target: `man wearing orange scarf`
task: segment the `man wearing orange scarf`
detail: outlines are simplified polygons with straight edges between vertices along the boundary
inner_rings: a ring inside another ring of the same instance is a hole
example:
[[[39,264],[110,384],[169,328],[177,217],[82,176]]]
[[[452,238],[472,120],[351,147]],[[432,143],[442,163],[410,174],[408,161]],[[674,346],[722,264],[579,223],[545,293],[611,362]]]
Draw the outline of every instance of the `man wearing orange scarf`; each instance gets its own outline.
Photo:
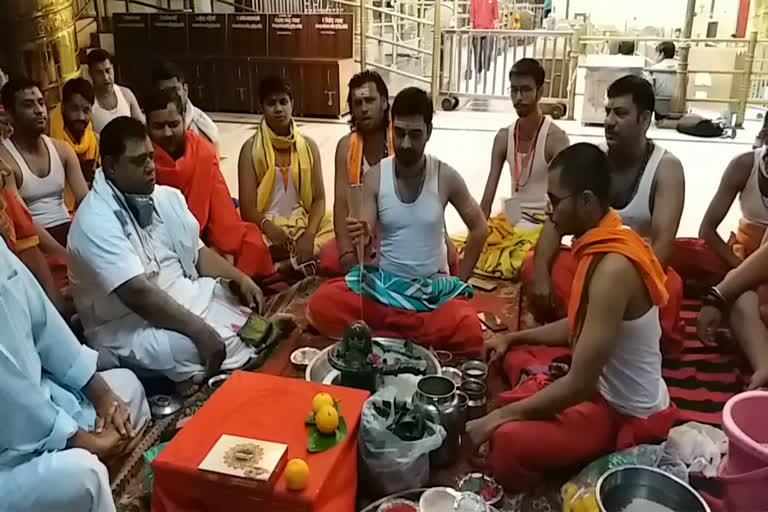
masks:
[[[573,249],[577,266],[568,308],[568,317],[554,323],[489,340],[483,348],[491,360],[503,359],[508,376],[518,377],[513,383],[517,388],[501,397],[506,405],[467,425],[467,433],[476,447],[490,440],[489,464],[495,477],[507,490],[527,488],[539,482],[545,472],[586,462],[601,454],[664,438],[674,422],[676,414],[661,373],[659,308],[668,303],[664,272],[651,247],[631,229],[622,226],[622,220],[610,206],[610,167],[607,157],[596,145],[580,143],[563,150],[550,165],[548,189],[550,219],[560,235],[574,235]],[[518,383],[519,376],[525,374],[516,364],[523,359],[535,359],[537,352],[542,356],[560,355],[559,378],[545,372]],[[545,345],[538,349],[519,345]]]
[[[158,184],[174,187],[182,192],[189,208],[199,223],[201,239],[222,255],[233,258],[235,266],[250,277],[263,277],[273,274],[274,268],[270,254],[257,225],[242,220],[236,210],[225,181],[220,171],[218,157],[214,146],[207,140],[189,130],[185,131],[180,98],[174,92],[157,91],[148,97],[145,107],[149,134],[154,144],[154,159]]]
[[[346,274],[358,261],[347,230],[346,219],[350,217],[348,191],[350,186],[361,184],[364,172],[378,164],[382,159],[394,154],[388,90],[386,83],[376,71],[365,70],[352,77],[349,83],[348,103],[351,132],[340,139],[337,145],[335,154],[334,221],[335,238],[329,241],[320,250],[320,269],[323,273],[334,274]]]

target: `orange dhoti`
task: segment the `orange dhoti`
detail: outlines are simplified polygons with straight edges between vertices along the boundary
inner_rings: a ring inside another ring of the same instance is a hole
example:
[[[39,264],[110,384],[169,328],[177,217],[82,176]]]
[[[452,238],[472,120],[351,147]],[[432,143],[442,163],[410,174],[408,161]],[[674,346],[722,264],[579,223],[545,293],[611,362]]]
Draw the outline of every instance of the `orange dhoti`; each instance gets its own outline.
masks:
[[[190,210],[200,225],[200,235],[204,242],[222,254],[235,256],[235,266],[248,275],[254,277],[262,277],[270,275],[275,271],[269,250],[264,242],[261,232],[256,225],[242,220],[235,207],[225,181],[220,171],[218,157],[215,149],[211,143],[191,131],[185,133],[185,154],[175,162],[160,146],[155,145],[155,161],[157,180],[159,184],[174,187],[182,192]]]
[[[668,267],[666,271],[666,279],[665,286],[669,295],[669,299],[666,305],[659,310],[662,333],[662,349],[667,353],[676,353],[682,348],[684,336],[684,325],[680,317],[683,295],[683,281],[674,269]],[[576,272],[577,262],[569,247],[562,245],[555,259],[551,270],[552,292],[559,317],[566,316],[572,286]],[[525,287],[531,283],[533,276],[533,261],[534,249],[527,254],[521,270],[522,280]]]
[[[407,338],[421,345],[448,350],[460,354],[476,354],[480,352],[483,341],[482,328],[475,309],[467,299],[459,298],[450,299],[431,312],[415,312],[382,304],[367,296],[362,295],[362,311],[363,319],[371,329],[373,336]],[[310,300],[307,309],[308,320],[322,334],[334,339],[340,339],[348,325],[361,319],[361,296],[349,288],[345,278],[337,278],[328,281],[317,290]]]

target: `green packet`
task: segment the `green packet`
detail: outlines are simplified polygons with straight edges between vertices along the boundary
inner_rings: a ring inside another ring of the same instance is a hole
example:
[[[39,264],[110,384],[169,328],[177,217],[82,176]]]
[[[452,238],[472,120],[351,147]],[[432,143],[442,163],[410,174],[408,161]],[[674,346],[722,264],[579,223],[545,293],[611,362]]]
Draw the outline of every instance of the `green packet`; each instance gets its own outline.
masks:
[[[238,336],[247,344],[257,349],[261,348],[268,339],[272,331],[273,325],[270,321],[256,312],[252,312],[248,319],[238,332]]]

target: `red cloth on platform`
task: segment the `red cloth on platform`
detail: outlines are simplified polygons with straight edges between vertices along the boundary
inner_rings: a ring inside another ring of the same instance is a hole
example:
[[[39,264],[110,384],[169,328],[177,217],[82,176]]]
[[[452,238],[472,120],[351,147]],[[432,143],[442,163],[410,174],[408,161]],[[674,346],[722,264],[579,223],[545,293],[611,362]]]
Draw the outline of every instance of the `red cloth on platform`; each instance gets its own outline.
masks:
[[[494,478],[509,491],[528,490],[544,479],[548,471],[565,468],[586,462],[606,453],[621,450],[636,445],[665,439],[677,418],[677,411],[674,405],[647,418],[641,418],[622,415],[598,394],[591,400],[566,409],[551,420],[541,421],[515,421],[506,423],[497,429],[491,439],[491,449],[488,460]],[[505,357],[504,368],[510,378],[527,370],[548,366],[553,358],[569,351],[557,348],[525,346],[510,350]],[[505,403],[515,402],[533,395],[551,382],[547,375],[540,373],[528,379],[511,392],[503,393],[501,397]]]
[[[669,264],[684,280],[694,280],[706,285],[714,285],[720,282],[730,270],[729,265],[709,246],[705,240],[698,238],[679,238],[675,240],[675,244]]]
[[[432,312],[414,312],[382,304],[367,296],[362,296],[362,307],[363,319],[369,326],[375,336],[408,338],[419,344],[452,351],[461,354],[478,354],[483,343],[482,328],[475,309],[468,300],[459,298],[449,300]],[[308,319],[320,333],[331,338],[338,339],[343,336],[345,328],[351,323],[361,319],[361,296],[348,288],[345,278],[336,278],[328,281],[315,292],[308,303],[307,312]]]
[[[662,330],[662,349],[668,354],[677,353],[682,349],[684,338],[684,324],[680,316],[683,297],[683,281],[671,266],[666,271],[666,279],[665,286],[669,295],[668,304],[659,310],[660,319]],[[562,245],[553,263],[551,273],[552,289],[556,304],[557,312],[560,317],[566,317],[568,304],[577,267],[577,261],[569,247]],[[522,280],[524,287],[530,284],[533,278],[533,268],[534,247],[526,256],[521,271]]]
[[[192,213],[200,225],[201,239],[221,253],[234,255],[237,267],[249,276],[262,277],[273,274],[274,268],[270,253],[257,226],[241,219],[235,207],[219,166],[219,160],[214,146],[206,139],[188,130],[185,135],[185,149],[183,157],[175,161],[159,146],[155,145],[155,164],[158,184],[174,187],[182,192]]]
[[[255,373],[235,372],[214,394],[161,452],[153,462],[154,478],[152,501],[152,512],[190,512],[195,511],[218,512],[244,511],[285,512],[354,512],[357,487],[357,449],[360,414],[368,392]],[[278,476],[272,491],[240,479],[199,471],[198,466],[223,433],[288,444],[287,459],[304,458],[310,467],[309,487],[300,492],[287,491],[283,474]],[[348,427],[348,435],[341,444],[321,453],[311,454],[306,451],[307,431],[304,422],[314,395],[321,391],[329,392],[337,400]]]

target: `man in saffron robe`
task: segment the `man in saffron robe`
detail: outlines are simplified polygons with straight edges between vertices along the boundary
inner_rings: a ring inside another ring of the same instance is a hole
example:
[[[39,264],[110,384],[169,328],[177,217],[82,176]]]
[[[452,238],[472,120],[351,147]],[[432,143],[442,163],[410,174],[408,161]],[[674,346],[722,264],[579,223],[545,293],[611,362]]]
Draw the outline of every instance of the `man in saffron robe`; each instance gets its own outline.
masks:
[[[238,166],[240,205],[243,218],[258,225],[265,236],[279,275],[287,277],[296,270],[307,275],[317,273],[316,261],[321,246],[333,236],[333,221],[325,211],[325,191],[323,183],[321,160],[318,146],[311,138],[303,136],[292,117],[293,105],[293,92],[290,84],[278,76],[266,76],[259,85],[259,100],[265,115],[254,135],[242,145]]]
[[[482,329],[476,311],[466,298],[472,297],[472,288],[464,282],[470,277],[487,235],[487,224],[478,205],[471,196],[461,176],[449,165],[424,152],[432,130],[433,106],[426,92],[417,88],[405,88],[395,99],[392,107],[395,156],[384,159],[364,175],[361,219],[348,218],[347,228],[353,247],[370,246],[373,231],[379,234],[379,265],[355,266],[345,277],[329,280],[315,292],[308,305],[308,319],[323,335],[340,339],[347,325],[362,317],[375,335],[406,337],[418,343],[465,353],[478,352],[482,343]],[[468,241],[460,268],[461,278],[450,276],[444,230],[444,210],[449,203],[455,208],[469,229]]]
[[[544,326],[497,337],[487,341],[484,348],[491,361],[502,359],[508,375],[516,385],[522,372],[521,362],[532,359],[530,353],[547,359],[559,352],[560,360],[571,360],[565,374],[552,381],[545,373],[530,377],[502,398],[508,404],[467,424],[467,434],[476,447],[490,440],[489,464],[495,477],[506,489],[526,489],[541,481],[546,472],[586,462],[601,454],[665,438],[677,417],[661,372],[659,308],[664,306],[669,297],[664,285],[665,274],[651,247],[634,231],[625,227],[617,213],[611,208],[610,165],[606,156],[597,146],[581,143],[562,150],[550,165],[548,191],[550,220],[560,236],[574,235],[573,250],[577,266],[568,307],[568,317]],[[540,347],[524,347],[520,345],[544,345]],[[546,366],[551,360],[539,361]]]
[[[156,91],[147,98],[145,106],[149,134],[153,142],[155,166],[158,184],[174,187],[182,192],[189,208],[200,225],[200,235],[204,242],[224,256],[230,257],[238,268],[250,277],[264,277],[272,274],[274,269],[269,251],[257,226],[242,220],[236,210],[229,191],[220,170],[216,150],[208,140],[190,130],[185,130],[181,110],[181,101],[176,92]]]
[[[649,128],[655,105],[655,97],[650,83],[641,77],[628,75],[612,83],[607,92],[606,115],[604,123],[608,157],[613,167],[611,203],[626,224],[649,242],[667,273],[666,287],[671,298],[660,313],[665,349],[673,352],[682,348],[684,327],[680,318],[683,287],[682,279],[669,265],[683,208],[685,195],[685,179],[681,163],[673,154],[647,138],[646,133]],[[561,237],[547,220],[534,251],[528,255],[522,269],[523,280],[536,308],[537,315],[543,319],[560,318],[564,316],[577,264],[571,250],[560,246]]]

